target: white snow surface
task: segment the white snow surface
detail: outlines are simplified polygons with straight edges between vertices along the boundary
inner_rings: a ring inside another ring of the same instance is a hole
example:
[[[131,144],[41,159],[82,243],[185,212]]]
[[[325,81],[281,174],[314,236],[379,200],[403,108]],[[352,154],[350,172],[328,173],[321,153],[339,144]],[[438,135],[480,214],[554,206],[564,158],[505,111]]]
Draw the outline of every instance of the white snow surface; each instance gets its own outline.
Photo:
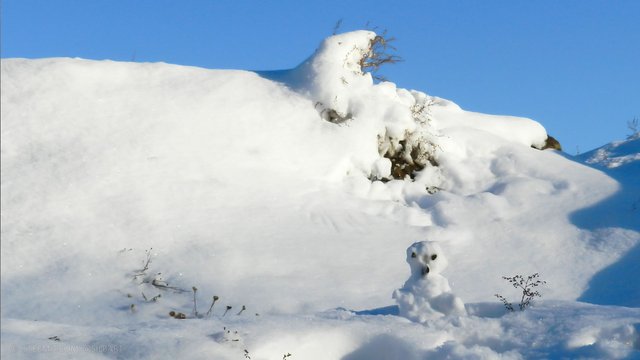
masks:
[[[466,112],[452,102],[385,82],[377,83],[356,65],[375,33],[360,31],[326,38],[314,55],[293,70],[263,72],[212,70],[159,63],[129,63],[75,59],[1,59],[2,358],[155,358],[278,359],[289,353],[291,359],[555,358],[562,357],[611,358],[640,357],[640,197],[637,147],[612,144],[626,160],[617,169],[593,168],[555,151],[536,151],[548,136],[541,124],[529,119]],[[398,316],[391,293],[406,281],[405,248],[421,240],[438,241],[450,262],[444,273],[454,293],[464,300],[469,315],[417,323]],[[371,181],[389,175],[390,162],[379,154],[380,140],[410,138],[410,133],[433,143],[438,167],[428,166],[414,180]],[[544,297],[524,312],[508,313],[493,295],[499,293],[517,303],[521,295],[501,277],[537,273],[548,283],[539,289]],[[325,120],[328,109],[350,119],[337,125]],[[172,319],[170,311],[186,313],[187,320]],[[205,316],[214,295],[219,296],[210,316]],[[151,283],[187,290],[182,293],[157,287]]]

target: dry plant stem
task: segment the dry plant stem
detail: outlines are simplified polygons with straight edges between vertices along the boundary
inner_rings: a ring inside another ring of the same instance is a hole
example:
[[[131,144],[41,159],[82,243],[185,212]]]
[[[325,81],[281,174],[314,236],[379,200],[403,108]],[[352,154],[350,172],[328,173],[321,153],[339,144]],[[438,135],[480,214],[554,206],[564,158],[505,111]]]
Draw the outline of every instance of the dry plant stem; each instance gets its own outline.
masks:
[[[332,35],[336,35],[338,31],[342,24],[343,20],[344,19],[339,19],[334,26],[332,33]]]
[[[146,259],[144,263],[143,268],[139,270],[134,274],[134,278],[138,278],[137,277],[146,275],[146,272],[149,268],[151,261],[152,257],[151,254],[151,250],[154,248],[150,248],[150,249],[145,251],[146,255]]]
[[[212,312],[213,308],[216,302],[219,298],[218,296],[213,296],[211,305],[209,309],[206,314],[209,317]]]
[[[506,298],[498,294],[495,294],[496,297],[502,301],[506,309],[512,312],[514,311],[513,305],[509,302],[508,302]]]
[[[637,117],[634,117],[634,119],[627,122],[627,126],[630,131],[631,129],[631,134],[629,135],[628,136],[629,139],[640,132],[639,123],[639,121]]]
[[[198,289],[194,286],[192,287],[193,293],[193,311],[194,317],[198,317],[197,304],[197,297],[196,299],[197,291]]]
[[[150,283],[150,284],[159,289],[164,290],[172,290],[179,293],[187,292],[187,290],[171,286],[167,284],[154,279]],[[148,280],[144,282],[149,283]]]

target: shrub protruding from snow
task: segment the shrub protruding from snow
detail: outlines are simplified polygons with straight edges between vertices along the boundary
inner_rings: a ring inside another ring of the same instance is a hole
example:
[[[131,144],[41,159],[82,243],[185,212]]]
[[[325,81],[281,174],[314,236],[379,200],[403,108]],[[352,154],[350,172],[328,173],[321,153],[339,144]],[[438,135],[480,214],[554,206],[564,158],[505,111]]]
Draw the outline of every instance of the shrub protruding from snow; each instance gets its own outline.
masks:
[[[521,298],[518,306],[520,311],[524,311],[527,307],[531,306],[532,301],[537,297],[542,297],[541,293],[535,289],[538,287],[547,283],[546,281],[540,280],[538,272],[526,277],[520,275],[516,275],[512,277],[503,276],[502,278],[508,281],[513,287],[522,291]],[[505,297],[499,294],[494,294],[498,299],[502,301],[506,309],[510,311],[514,311],[513,304],[508,301]]]
[[[562,147],[559,141],[553,137],[549,135],[548,135],[545,141],[543,146],[536,145],[532,145],[532,147],[541,150],[553,149],[554,150],[562,151]]]

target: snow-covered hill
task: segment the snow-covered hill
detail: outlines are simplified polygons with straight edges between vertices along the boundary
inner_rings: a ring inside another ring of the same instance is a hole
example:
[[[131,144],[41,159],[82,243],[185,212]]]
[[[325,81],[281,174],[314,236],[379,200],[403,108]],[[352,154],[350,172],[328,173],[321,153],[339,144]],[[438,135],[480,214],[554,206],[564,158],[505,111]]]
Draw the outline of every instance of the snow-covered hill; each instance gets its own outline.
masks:
[[[640,223],[637,145],[614,145],[628,161],[621,168],[601,171],[552,150],[540,151],[548,135],[540,124],[528,119],[466,112],[450,101],[399,88],[389,82],[376,83],[360,66],[376,40],[375,33],[360,31],[327,38],[310,58],[292,70],[261,72],[211,70],[164,64],[141,64],[73,59],[2,59],[2,356],[13,358],[68,358],[70,352],[85,358],[227,358],[278,359],[291,352],[291,359],[487,358],[610,357],[640,356],[640,268]],[[391,295],[409,276],[404,249],[417,240],[439,241],[450,263],[444,272],[453,290],[467,305],[468,316],[443,318],[421,325],[398,316]],[[535,272],[544,280],[543,299],[524,312],[508,313],[493,295],[499,293],[517,303],[521,295],[501,277]],[[197,317],[193,308],[195,297],[199,315],[207,312],[215,294],[218,298],[210,316]],[[184,313],[188,319],[176,320],[168,312]]]

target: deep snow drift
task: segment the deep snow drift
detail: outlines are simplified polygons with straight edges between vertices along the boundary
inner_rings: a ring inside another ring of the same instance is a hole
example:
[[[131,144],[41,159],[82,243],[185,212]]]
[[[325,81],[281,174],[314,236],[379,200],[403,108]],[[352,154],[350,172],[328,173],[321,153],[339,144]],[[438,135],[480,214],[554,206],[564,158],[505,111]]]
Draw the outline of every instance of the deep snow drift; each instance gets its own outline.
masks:
[[[264,72],[210,70],[164,64],[141,64],[71,59],[2,59],[2,356],[67,358],[70,351],[96,357],[140,357],[241,358],[246,350],[252,359],[281,358],[289,352],[293,359],[346,359],[451,357],[638,357],[639,290],[638,280],[639,210],[629,199],[638,199],[637,145],[614,157],[629,156],[616,175],[595,169],[553,151],[539,151],[547,136],[543,126],[529,119],[470,113],[449,101],[374,80],[357,65],[376,35],[362,30],[327,38],[312,57],[293,70]],[[391,293],[406,281],[405,248],[420,240],[438,241],[450,263],[443,273],[455,294],[465,301],[469,315],[419,324],[395,315]],[[519,295],[501,276],[537,273],[548,282],[537,305],[523,313],[507,313],[494,296],[497,292],[517,302]],[[214,295],[219,297],[209,317],[197,317],[207,312]],[[186,313],[186,321],[169,317],[169,311]],[[624,284],[623,290],[611,292],[608,282]]]

